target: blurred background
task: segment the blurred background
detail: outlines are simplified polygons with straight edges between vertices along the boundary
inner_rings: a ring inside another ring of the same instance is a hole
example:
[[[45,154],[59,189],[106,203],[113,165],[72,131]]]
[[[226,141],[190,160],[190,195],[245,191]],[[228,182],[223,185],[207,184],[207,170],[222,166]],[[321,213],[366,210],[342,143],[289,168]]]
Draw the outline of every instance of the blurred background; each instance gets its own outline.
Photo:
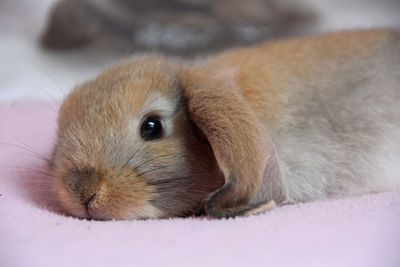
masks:
[[[155,51],[187,57],[202,57],[226,48],[240,46],[279,38],[348,29],[361,29],[381,27],[390,27],[400,29],[400,0],[199,0],[0,0],[0,102],[10,102],[35,99],[56,101],[60,99],[77,84],[94,76],[108,65],[123,57],[143,51]]]

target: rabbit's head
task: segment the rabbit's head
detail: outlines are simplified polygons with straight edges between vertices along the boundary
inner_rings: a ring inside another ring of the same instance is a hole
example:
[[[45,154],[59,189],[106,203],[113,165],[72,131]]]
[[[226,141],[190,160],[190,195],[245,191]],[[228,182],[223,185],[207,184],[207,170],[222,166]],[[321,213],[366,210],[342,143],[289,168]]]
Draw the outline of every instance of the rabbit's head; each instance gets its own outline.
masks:
[[[266,171],[271,152],[264,127],[229,78],[198,68],[190,68],[179,62],[159,56],[149,55],[138,57],[110,68],[95,79],[73,90],[63,103],[59,113],[57,142],[54,150],[52,166],[54,195],[60,205],[67,213],[77,217],[100,219],[136,219],[184,216],[205,210],[222,209],[249,202],[261,184]]]

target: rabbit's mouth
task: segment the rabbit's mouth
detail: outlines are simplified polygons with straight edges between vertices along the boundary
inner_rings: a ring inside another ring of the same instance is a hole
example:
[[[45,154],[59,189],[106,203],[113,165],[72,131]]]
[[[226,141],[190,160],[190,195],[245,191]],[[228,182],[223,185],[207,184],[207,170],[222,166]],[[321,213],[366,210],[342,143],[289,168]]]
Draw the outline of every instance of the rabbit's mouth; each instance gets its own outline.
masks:
[[[126,177],[134,175],[128,169],[124,170],[115,169],[113,174],[111,170],[105,171],[97,170],[93,168],[71,169],[66,175],[59,177],[54,177],[53,192],[58,203],[65,213],[72,216],[84,219],[107,220],[145,219],[154,218],[161,218],[166,215],[151,202],[157,195],[155,187],[147,184],[143,179],[128,179],[124,181],[113,179],[118,174]]]

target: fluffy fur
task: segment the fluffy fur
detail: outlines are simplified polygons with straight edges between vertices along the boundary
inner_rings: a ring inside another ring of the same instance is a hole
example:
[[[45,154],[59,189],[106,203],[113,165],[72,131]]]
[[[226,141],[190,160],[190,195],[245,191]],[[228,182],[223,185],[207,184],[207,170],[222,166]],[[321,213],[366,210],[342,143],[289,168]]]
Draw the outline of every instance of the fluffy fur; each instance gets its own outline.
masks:
[[[58,140],[54,155],[54,191],[61,205],[72,215],[99,219],[124,218],[155,218],[187,215],[203,209],[212,216],[229,216],[248,214],[252,208],[258,213],[262,207],[272,208],[267,203],[281,204],[347,196],[400,188],[399,156],[400,152],[400,34],[392,31],[377,30],[337,33],[268,43],[248,48],[232,50],[202,61],[185,62],[153,55],[136,57],[113,67],[94,80],[74,90],[65,101],[60,111]],[[165,138],[157,141],[147,142],[141,140],[138,129],[144,116],[155,113],[168,125]]]

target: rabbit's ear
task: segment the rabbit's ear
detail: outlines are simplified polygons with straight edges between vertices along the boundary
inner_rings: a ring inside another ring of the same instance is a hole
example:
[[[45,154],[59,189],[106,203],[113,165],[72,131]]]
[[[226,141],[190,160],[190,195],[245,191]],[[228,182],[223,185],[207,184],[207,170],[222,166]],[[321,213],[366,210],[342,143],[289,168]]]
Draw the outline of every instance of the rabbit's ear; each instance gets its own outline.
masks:
[[[237,86],[228,75],[211,75],[207,73],[194,71],[184,75],[183,89],[185,94],[189,116],[206,137],[211,146],[218,164],[225,178],[225,183],[223,187],[211,194],[206,203],[206,210],[208,214],[220,217],[233,216],[237,215],[261,204],[252,202],[259,194],[264,182],[268,183],[272,178],[271,186],[276,187],[267,190],[279,190],[279,196],[282,191],[277,162],[274,149],[265,128],[253,110],[241,94]]]

